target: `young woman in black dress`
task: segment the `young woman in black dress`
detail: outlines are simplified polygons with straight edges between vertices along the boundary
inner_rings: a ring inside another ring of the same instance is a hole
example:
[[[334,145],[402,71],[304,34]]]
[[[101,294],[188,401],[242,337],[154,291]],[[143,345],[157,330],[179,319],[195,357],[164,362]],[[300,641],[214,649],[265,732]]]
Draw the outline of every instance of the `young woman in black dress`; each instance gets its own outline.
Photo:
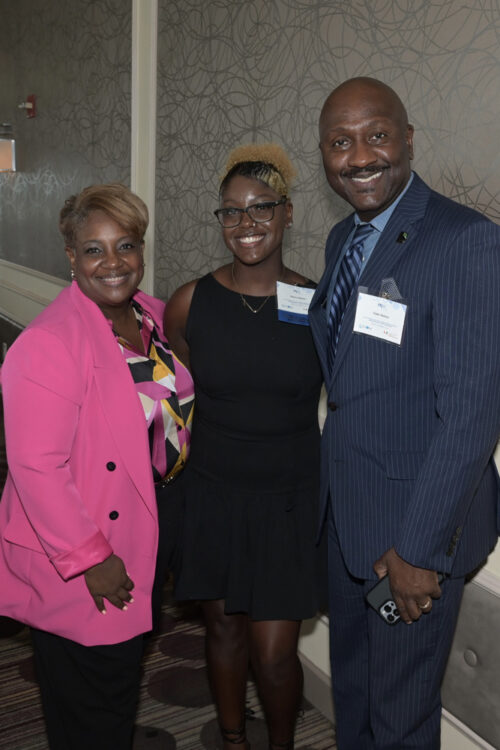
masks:
[[[266,716],[272,750],[293,748],[294,728],[302,690],[302,669],[296,652],[301,620],[314,616],[318,608],[316,525],[319,467],[319,435],[317,411],[321,380],[320,368],[307,324],[285,322],[278,317],[277,281],[305,298],[312,282],[283,264],[282,238],[293,219],[288,187],[295,171],[283,150],[275,144],[252,145],[232,151],[220,189],[220,206],[216,214],[233,261],[177,290],[166,307],[165,325],[169,341],[179,358],[192,369],[197,399],[193,426],[190,461],[185,471],[186,508],[182,544],[182,567],[176,582],[176,597],[201,600],[207,629],[206,642],[207,663],[225,750],[238,745],[249,747],[245,732],[245,695],[249,663],[252,669]]]

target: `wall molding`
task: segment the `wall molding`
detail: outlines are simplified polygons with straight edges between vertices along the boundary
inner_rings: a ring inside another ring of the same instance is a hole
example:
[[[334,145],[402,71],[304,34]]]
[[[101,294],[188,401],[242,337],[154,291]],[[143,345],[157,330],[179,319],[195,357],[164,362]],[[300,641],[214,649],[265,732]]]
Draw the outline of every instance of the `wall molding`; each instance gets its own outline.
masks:
[[[304,676],[304,695],[330,722],[335,723],[334,712],[331,695],[331,679],[322,666],[328,662],[328,619],[327,615],[322,616],[303,623],[299,648],[299,656],[303,666]],[[441,728],[442,732],[442,747],[457,750],[496,750],[494,747],[448,710],[443,708]],[[486,568],[482,568],[467,585],[485,590],[500,599],[500,580],[498,576]]]
[[[23,327],[33,320],[70,282],[24,266],[0,259],[0,314]]]
[[[156,162],[156,120],[157,98],[157,45],[158,23],[158,0],[133,0],[132,7],[132,74],[131,97],[131,189],[143,199],[149,209],[149,224],[145,239],[145,274],[140,286],[146,293],[154,294],[155,240]]]
[[[315,665],[312,661],[302,654],[298,654],[303,667],[304,679],[303,694],[308,701],[319,710],[321,714],[333,724],[335,723],[334,709],[333,704],[331,686],[331,682],[329,676]]]
[[[500,578],[486,568],[482,568],[473,578],[473,583],[485,589],[500,598]]]
[[[469,743],[467,746],[473,748],[479,748],[482,750],[495,750],[495,748],[475,733],[455,716],[445,709],[443,707],[442,712],[442,723],[446,723],[450,726]]]
[[[329,677],[304,655],[300,654],[300,659],[303,667],[304,677],[304,685],[303,692],[306,699],[319,710],[321,714],[335,725],[334,705],[332,701],[331,686]],[[457,750],[495,750],[495,748],[480,737],[456,717],[444,708],[442,714],[442,747]]]

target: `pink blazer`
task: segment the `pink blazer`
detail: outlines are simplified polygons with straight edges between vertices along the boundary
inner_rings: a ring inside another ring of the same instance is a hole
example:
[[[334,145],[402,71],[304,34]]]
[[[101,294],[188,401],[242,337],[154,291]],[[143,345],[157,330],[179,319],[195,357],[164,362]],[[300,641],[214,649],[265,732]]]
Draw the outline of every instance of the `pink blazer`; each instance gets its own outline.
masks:
[[[151,597],[158,537],[157,511],[144,414],[128,369],[109,324],[96,304],[84,295],[74,281],[25,330],[9,350],[2,371],[2,381],[9,474],[0,504],[0,613],[40,629],[63,636],[85,645],[109,644],[123,641],[151,628]],[[107,614],[98,613],[81,573],[113,553],[121,557],[134,584],[134,601],[124,613],[106,602]],[[135,295],[161,328],[164,303],[140,292]]]

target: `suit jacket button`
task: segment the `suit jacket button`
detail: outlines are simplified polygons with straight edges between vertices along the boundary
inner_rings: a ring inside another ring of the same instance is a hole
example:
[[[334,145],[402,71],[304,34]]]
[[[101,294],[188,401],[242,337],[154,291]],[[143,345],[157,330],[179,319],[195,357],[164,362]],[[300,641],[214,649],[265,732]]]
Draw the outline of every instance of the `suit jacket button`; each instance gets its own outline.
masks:
[[[119,515],[118,511],[114,510],[110,512],[109,515],[110,520],[116,520],[119,516]]]
[[[331,401],[329,402],[328,403],[328,407],[331,411],[335,411],[337,409],[337,405],[335,402]]]
[[[116,469],[116,465],[114,462],[110,461],[106,464],[107,471],[113,471]]]

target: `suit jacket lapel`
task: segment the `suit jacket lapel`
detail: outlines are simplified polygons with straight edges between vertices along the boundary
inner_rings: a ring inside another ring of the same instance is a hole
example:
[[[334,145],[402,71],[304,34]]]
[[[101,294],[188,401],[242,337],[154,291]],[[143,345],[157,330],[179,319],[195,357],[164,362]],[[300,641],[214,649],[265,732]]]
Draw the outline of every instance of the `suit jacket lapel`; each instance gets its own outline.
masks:
[[[430,190],[420,178],[415,174],[412,184],[409,189],[396,208],[377,243],[366,267],[363,271],[359,280],[359,286],[367,287],[371,293],[378,294],[381,280],[390,276],[393,269],[403,255],[410,249],[418,231],[418,223],[425,213]],[[333,382],[351,343],[358,295],[354,293],[349,301],[345,311],[340,332],[331,381]],[[398,240],[402,232],[406,232],[408,236],[406,240],[402,242]]]
[[[330,339],[327,325],[329,308],[331,301],[333,287],[332,280],[336,279],[341,258],[341,251],[353,225],[353,217],[351,216],[338,225],[328,237],[326,251],[326,267],[312,300],[309,312],[310,323],[321,364],[327,389],[328,389],[331,377],[328,367],[328,358],[327,349],[330,343]]]

